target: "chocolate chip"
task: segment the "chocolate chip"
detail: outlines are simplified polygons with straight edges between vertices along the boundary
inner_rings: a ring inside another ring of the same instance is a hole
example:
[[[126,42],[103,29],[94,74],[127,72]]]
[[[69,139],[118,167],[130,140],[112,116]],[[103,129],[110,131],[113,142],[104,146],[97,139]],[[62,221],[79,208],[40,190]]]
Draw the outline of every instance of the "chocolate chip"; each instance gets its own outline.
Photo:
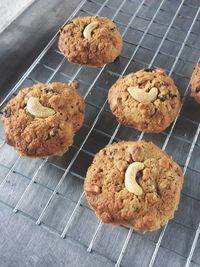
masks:
[[[11,116],[11,108],[9,107],[5,109],[3,113],[5,115],[3,116],[7,118]]]
[[[113,151],[109,151],[108,154],[109,157],[113,157],[114,152]]]
[[[167,96],[159,96],[158,99],[162,102],[166,101],[167,100]]]
[[[117,29],[114,27],[109,29],[111,30],[109,31],[113,31]]]
[[[171,99],[175,98],[176,96],[177,98],[177,95],[170,92],[168,93],[170,94],[168,94]]]
[[[172,99],[178,96],[176,94],[172,94],[170,91],[167,95],[159,96],[158,95],[158,99],[162,102],[166,101],[168,99]]]
[[[144,71],[147,72],[152,72],[156,69],[152,68],[145,68]]]
[[[164,81],[163,81],[159,83],[161,84],[160,85],[164,86],[168,86],[168,83]]]
[[[43,88],[42,91],[44,91],[46,93],[51,93],[56,94],[58,93],[54,90],[49,88]]]
[[[200,86],[198,86],[197,88],[196,86],[195,92],[198,93],[200,92]]]

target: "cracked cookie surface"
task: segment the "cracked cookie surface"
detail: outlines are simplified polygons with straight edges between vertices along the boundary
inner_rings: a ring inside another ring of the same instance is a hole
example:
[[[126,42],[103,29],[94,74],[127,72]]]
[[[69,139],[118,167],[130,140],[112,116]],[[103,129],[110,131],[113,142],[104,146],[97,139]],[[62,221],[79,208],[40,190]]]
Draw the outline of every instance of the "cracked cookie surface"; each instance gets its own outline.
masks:
[[[192,95],[199,104],[200,102],[200,65],[198,62],[195,66],[195,67],[192,74],[191,81],[190,80]]]
[[[183,182],[183,173],[179,165],[172,160],[165,152],[152,143],[143,141],[133,142],[121,142],[112,144],[107,146],[98,153],[96,155],[91,166],[89,167],[84,184],[84,189],[88,202],[99,218],[104,223],[109,223],[127,226],[138,230],[147,231],[152,231],[158,229],[170,219],[174,217],[174,213],[177,208],[179,202],[181,190]],[[137,173],[136,180],[142,191],[142,195],[137,195],[128,191],[125,185],[125,175],[127,168],[134,162],[141,162],[144,166],[143,170]]]
[[[54,155],[61,155],[72,145],[74,133],[82,126],[84,118],[84,101],[81,95],[80,96],[76,89],[75,84],[67,84],[56,82],[49,84],[37,84],[19,91],[18,95],[9,101],[3,111],[2,122],[4,127],[6,138],[5,137],[7,143],[12,146],[22,155],[32,157],[42,157]],[[42,106],[42,110],[50,110],[54,111],[49,114],[49,116],[41,117],[37,117],[29,112],[32,110],[28,108],[27,103],[30,99],[36,99],[40,106],[33,106],[32,109],[35,108],[35,113],[36,115]]]
[[[58,46],[60,50],[68,60],[72,63],[96,67],[100,67],[106,64],[114,61],[121,52],[123,44],[122,38],[120,33],[115,24],[107,18],[98,16],[88,16],[84,17],[78,17],[68,23],[61,29],[60,34]],[[90,27],[91,31],[89,35],[91,38],[88,39],[86,34],[84,37],[84,31],[88,25],[92,24],[96,27]]]
[[[175,85],[173,81],[163,70],[159,69],[144,69],[127,75],[121,78],[110,88],[108,96],[108,101],[112,112],[119,122],[123,124],[128,127],[135,128],[141,131],[148,132],[160,132],[164,130],[173,122],[177,115],[180,108],[180,97],[179,92]],[[147,95],[154,89],[157,90],[157,94],[152,98],[152,102],[146,101],[148,102],[140,102],[133,97],[129,92],[131,87],[138,91],[139,90],[144,91],[142,96],[144,99],[144,93]]]

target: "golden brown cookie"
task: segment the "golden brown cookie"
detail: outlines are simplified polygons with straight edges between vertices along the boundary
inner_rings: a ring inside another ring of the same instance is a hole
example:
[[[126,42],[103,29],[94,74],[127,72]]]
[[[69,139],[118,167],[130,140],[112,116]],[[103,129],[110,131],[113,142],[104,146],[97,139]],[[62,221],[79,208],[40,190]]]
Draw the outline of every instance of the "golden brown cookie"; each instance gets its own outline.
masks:
[[[72,145],[74,133],[82,126],[84,118],[84,101],[77,91],[74,83],[67,84],[56,82],[49,84],[37,84],[20,91],[17,96],[10,100],[3,112],[2,120],[6,137],[6,142],[17,150],[21,155],[32,157],[44,157],[52,155],[61,155]]]
[[[200,102],[200,65],[198,62],[195,66],[195,67],[193,71],[190,83],[191,83],[191,87],[192,95],[199,104]]]
[[[108,63],[113,62],[116,58],[121,52],[123,44],[122,38],[119,31],[114,23],[108,19],[104,17],[96,16],[88,16],[84,17],[78,17],[73,20],[67,24],[62,28],[60,32],[60,36],[58,46],[60,50],[68,60],[72,63],[96,67],[100,67]]]
[[[119,79],[109,90],[108,99],[112,113],[115,115],[118,121],[128,127],[132,127],[145,132],[160,132],[164,130],[173,122],[177,115],[180,108],[180,97],[179,92],[171,78],[161,69],[144,69],[130,74]]]
[[[103,223],[109,223],[127,226],[138,230],[147,231],[152,231],[158,229],[163,225],[166,224],[169,219],[173,218],[179,202],[181,190],[183,182],[183,173],[179,165],[172,160],[167,154],[151,142],[140,141],[136,142],[127,142],[123,141],[109,145],[96,154],[92,164],[88,170],[84,184],[84,190],[88,201],[95,213]]]

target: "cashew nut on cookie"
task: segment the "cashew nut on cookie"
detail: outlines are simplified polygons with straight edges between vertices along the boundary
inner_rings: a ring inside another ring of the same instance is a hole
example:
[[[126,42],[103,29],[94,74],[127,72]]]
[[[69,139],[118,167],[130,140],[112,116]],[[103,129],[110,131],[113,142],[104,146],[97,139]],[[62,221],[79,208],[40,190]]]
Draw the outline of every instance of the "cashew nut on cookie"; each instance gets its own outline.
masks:
[[[135,163],[130,164],[127,169],[125,173],[125,186],[128,191],[135,194],[136,196],[142,195],[143,191],[141,187],[137,182],[136,180],[136,176],[138,172],[144,169],[144,164],[140,162],[133,162]]]
[[[139,102],[145,103],[149,103],[154,101],[155,100],[156,100],[158,93],[158,89],[155,87],[151,88],[149,92],[147,92],[143,90],[137,86],[135,87],[130,87],[129,86],[128,91],[133,98]]]
[[[39,118],[43,118],[51,116],[55,114],[55,111],[53,109],[46,107],[45,107],[40,103],[38,98],[36,97],[30,97],[27,102],[27,108],[28,112],[29,112],[34,116]]]
[[[83,36],[87,39],[90,40],[92,35],[92,31],[96,28],[97,28],[98,24],[98,22],[93,22],[89,24],[85,27],[85,28],[83,32]]]

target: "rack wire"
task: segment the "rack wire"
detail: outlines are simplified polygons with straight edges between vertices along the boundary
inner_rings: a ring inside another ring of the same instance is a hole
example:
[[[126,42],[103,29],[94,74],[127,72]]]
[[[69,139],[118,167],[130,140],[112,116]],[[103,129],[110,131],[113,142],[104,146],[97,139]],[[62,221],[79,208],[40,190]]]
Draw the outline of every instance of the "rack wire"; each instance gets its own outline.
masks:
[[[62,157],[52,157],[35,160],[29,160],[17,155],[3,140],[3,133],[0,128],[0,170],[3,175],[0,179],[0,202],[46,229],[58,234],[63,238],[70,238],[84,246],[89,253],[102,256],[110,263],[115,266],[200,266],[200,241],[199,237],[200,231],[200,164],[197,159],[200,154],[200,120],[198,112],[199,106],[189,95],[189,81],[194,64],[199,61],[200,53],[200,20],[199,16],[200,6],[197,0],[123,0],[84,0],[65,23],[76,16],[95,15],[105,16],[113,20],[119,28],[124,40],[124,49],[118,59],[113,63],[100,68],[93,69],[70,64],[59,52],[57,46],[58,32],[2,102],[1,110],[8,100],[22,88],[38,82],[67,81],[76,79],[79,83],[79,90],[86,102],[86,119],[84,125],[75,138],[74,144],[68,152]],[[142,138],[152,141],[165,150],[182,166],[185,174],[185,181],[180,204],[174,219],[159,231],[143,235],[132,230],[122,227],[113,228],[98,221],[86,201],[82,186],[85,175],[95,153],[109,143],[122,140],[137,140]],[[107,92],[110,86],[120,77],[143,67],[164,67],[175,81],[183,98],[180,113],[173,124],[164,133],[154,134],[145,134],[133,129],[127,129],[118,123],[112,115],[107,104]]]

